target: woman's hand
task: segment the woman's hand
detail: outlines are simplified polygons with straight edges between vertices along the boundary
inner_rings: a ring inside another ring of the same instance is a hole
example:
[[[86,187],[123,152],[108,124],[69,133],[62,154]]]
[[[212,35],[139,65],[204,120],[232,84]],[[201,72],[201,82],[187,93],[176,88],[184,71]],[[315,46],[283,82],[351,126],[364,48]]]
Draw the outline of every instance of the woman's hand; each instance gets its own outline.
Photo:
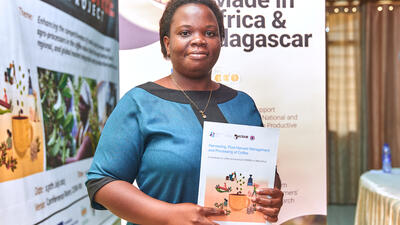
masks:
[[[264,214],[265,219],[270,222],[276,222],[278,219],[278,215],[280,211],[280,209],[283,203],[283,195],[284,195],[282,191],[276,188],[272,189],[273,188],[262,188],[259,190],[257,190],[257,197],[253,198],[252,201],[257,204],[256,209],[258,211],[259,211]]]
[[[167,225],[218,225],[214,222],[207,217],[212,216],[217,216],[224,215],[224,211],[221,209],[208,207],[204,207],[190,203],[182,203],[173,205],[172,213],[169,214],[168,222]]]

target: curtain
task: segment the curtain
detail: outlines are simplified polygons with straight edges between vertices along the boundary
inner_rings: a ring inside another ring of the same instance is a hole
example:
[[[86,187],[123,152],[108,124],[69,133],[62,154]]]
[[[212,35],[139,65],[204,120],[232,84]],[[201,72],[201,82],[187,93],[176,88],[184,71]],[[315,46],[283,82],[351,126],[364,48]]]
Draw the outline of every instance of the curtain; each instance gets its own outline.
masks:
[[[360,175],[367,170],[365,112],[365,99],[362,98],[364,90],[362,84],[361,61],[361,33],[360,8],[357,6],[347,5],[335,5],[327,6],[327,86],[328,150],[328,199],[329,203],[342,204],[354,204],[357,199],[358,183]]]
[[[364,31],[365,41],[365,60],[364,60],[367,85],[368,108],[369,146],[369,167],[372,169],[380,169],[382,164],[381,150],[384,143],[388,143],[392,152],[392,167],[400,167],[400,2],[391,2],[383,4],[375,2],[367,2],[364,7],[365,27]]]

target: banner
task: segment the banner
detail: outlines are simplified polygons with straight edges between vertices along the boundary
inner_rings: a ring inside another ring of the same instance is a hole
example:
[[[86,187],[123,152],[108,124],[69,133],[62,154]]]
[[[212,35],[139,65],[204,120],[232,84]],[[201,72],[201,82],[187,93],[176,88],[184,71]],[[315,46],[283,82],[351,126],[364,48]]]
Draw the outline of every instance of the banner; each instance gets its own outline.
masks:
[[[0,198],[3,203],[0,207],[0,224],[112,224],[117,218],[107,211],[96,211],[91,209],[85,185],[86,176],[99,136],[107,118],[117,103],[119,82],[118,49],[118,6],[116,0],[72,1],[42,0],[44,1],[2,0],[0,11],[0,41],[2,48],[0,55],[1,80],[0,85]]]
[[[224,13],[225,38],[219,59],[213,70],[212,79],[216,81],[247,93],[254,99],[262,117],[265,127],[280,128],[280,136],[278,156],[278,169],[282,182],[282,190],[285,194],[282,208],[280,212],[278,224],[326,224],[327,203],[326,186],[326,144],[325,91],[325,5],[324,1],[279,0],[275,1],[237,0],[216,0]],[[120,53],[121,95],[136,85],[149,81],[154,81],[171,73],[172,66],[169,61],[163,60],[158,39],[158,23],[167,1],[151,0],[120,0],[120,28],[121,32],[120,45],[121,49]]]

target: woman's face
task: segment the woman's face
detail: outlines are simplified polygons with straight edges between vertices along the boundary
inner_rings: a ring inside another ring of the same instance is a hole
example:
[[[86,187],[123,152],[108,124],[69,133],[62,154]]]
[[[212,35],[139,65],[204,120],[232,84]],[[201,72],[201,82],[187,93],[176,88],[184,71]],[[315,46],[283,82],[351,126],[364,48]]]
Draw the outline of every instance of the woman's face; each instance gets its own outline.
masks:
[[[194,78],[200,78],[209,75],[219,56],[221,45],[220,37],[217,20],[212,11],[206,6],[202,4],[189,3],[179,7],[173,16],[170,28],[170,37],[164,36],[164,43],[174,69],[174,72],[187,77]]]

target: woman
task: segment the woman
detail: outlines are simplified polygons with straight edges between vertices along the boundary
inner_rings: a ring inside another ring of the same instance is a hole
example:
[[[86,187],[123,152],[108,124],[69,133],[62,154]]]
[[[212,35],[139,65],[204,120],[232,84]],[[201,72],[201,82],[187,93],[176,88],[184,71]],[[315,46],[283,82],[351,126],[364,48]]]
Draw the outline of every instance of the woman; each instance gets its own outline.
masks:
[[[202,125],[204,121],[226,122],[247,125],[262,126],[262,121],[253,101],[248,95],[211,81],[211,71],[218,58],[224,34],[223,17],[214,1],[210,0],[173,0],[167,5],[160,22],[160,42],[164,57],[171,60],[173,67],[172,74],[157,81],[141,85],[128,92],[120,101],[108,120],[102,133],[91,169],[89,171],[87,185],[93,207],[100,209],[105,207],[121,218],[139,224],[215,224],[207,216],[223,216],[223,210],[196,205],[199,183]],[[268,221],[276,221],[282,202],[283,193],[278,189],[261,189],[256,199],[257,209],[263,213]],[[131,184],[136,179],[140,190]],[[271,198],[261,196],[268,194]]]

